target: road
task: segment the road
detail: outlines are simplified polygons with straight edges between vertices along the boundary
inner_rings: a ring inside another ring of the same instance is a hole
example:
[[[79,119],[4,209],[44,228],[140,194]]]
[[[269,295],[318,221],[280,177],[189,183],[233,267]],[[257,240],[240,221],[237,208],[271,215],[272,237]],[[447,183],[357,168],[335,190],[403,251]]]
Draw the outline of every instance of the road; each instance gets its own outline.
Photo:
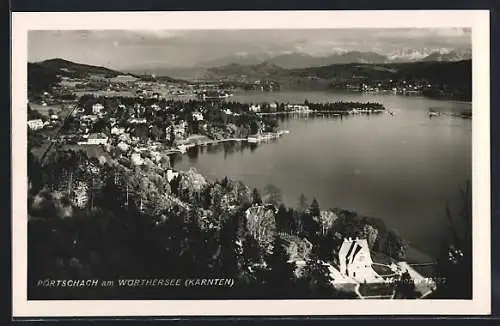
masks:
[[[70,116],[73,114],[74,110],[78,107],[78,103],[75,103],[68,113],[64,118],[64,119],[61,124],[56,130],[53,135],[54,138],[57,138],[59,135],[63,126],[64,126]],[[43,166],[43,164],[48,154],[54,145],[54,142],[50,141],[49,145],[45,151],[42,155],[40,161],[40,162]]]

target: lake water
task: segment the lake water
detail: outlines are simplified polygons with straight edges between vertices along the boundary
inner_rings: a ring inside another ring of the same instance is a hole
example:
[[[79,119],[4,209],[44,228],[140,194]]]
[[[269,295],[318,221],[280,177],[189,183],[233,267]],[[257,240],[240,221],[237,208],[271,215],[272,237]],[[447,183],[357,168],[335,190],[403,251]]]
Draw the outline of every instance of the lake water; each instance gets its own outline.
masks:
[[[427,111],[431,107],[444,112],[462,112],[471,110],[471,103],[427,99],[422,97],[350,93],[302,92],[278,92],[237,94],[229,100],[256,103],[266,101],[280,101],[294,103],[303,103],[305,99],[314,102],[343,101],[380,102],[395,115],[390,114],[351,116],[345,119],[320,117],[291,117],[281,121],[280,128],[290,130],[290,134],[284,135],[278,140],[256,146],[220,144],[183,157],[174,165],[178,170],[193,167],[210,178],[222,178],[226,176],[262,190],[270,183],[282,190],[286,205],[297,206],[299,195],[303,192],[310,201],[315,196],[321,208],[338,207],[354,209],[361,214],[382,218],[390,228],[395,229],[415,247],[435,257],[440,249],[440,244],[447,226],[445,210],[447,202],[454,211],[460,203],[460,189],[472,175],[472,121],[444,115],[430,118]]]

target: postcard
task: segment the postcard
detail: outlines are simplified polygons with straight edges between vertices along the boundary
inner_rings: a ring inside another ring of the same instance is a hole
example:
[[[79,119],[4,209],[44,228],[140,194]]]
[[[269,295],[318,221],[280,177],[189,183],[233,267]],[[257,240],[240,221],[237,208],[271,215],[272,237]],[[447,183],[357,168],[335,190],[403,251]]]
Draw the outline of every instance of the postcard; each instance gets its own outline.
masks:
[[[12,44],[12,160],[13,317],[111,316],[390,315],[489,314],[490,308],[489,11],[418,11],[332,11],[13,13]]]

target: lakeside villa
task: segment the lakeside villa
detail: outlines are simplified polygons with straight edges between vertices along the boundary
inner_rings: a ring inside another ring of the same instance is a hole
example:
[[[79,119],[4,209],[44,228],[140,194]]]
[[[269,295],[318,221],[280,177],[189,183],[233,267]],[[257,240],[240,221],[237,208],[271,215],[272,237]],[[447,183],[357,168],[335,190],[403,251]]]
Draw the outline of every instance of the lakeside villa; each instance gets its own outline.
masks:
[[[404,261],[389,264],[380,262],[373,261],[369,247],[366,239],[354,238],[344,238],[343,242],[338,252],[338,266],[334,266],[323,261],[323,265],[328,268],[332,286],[339,289],[352,288],[358,297],[364,299],[370,298],[371,299],[394,298],[395,293],[394,288],[394,282],[400,278],[403,273],[408,272],[415,285],[415,291],[420,298],[424,298],[433,292],[436,288],[436,284],[432,279],[422,275],[408,263]]]
[[[346,237],[343,241],[339,249],[332,250],[333,258],[331,262],[323,261],[317,261],[327,269],[332,289],[355,293],[358,298],[365,299],[394,299],[396,294],[396,283],[404,273],[408,273],[415,286],[414,290],[417,297],[424,298],[436,290],[437,286],[435,281],[430,277],[423,275],[409,263],[405,261],[382,260],[374,253],[374,260],[367,239]],[[273,236],[266,226],[266,221],[273,220],[278,211],[272,203],[263,205],[253,205],[245,211],[248,227],[257,241],[266,243],[266,238],[269,243]],[[308,258],[313,246],[311,242],[306,239],[280,232],[279,237],[285,241],[290,262],[296,265],[295,275],[300,275],[302,270],[307,264]],[[296,249],[299,247],[305,247],[300,250]],[[298,255],[299,251],[303,253]]]

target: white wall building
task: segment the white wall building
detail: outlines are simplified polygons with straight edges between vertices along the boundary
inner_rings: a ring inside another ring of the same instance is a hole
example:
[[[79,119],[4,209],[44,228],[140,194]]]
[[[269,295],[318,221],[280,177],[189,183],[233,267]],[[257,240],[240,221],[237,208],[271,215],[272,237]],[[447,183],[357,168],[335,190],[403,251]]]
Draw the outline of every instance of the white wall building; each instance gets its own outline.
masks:
[[[168,182],[171,182],[174,178],[178,176],[179,174],[178,172],[174,172],[172,169],[168,169],[167,172],[167,178]]]
[[[130,146],[126,143],[122,141],[118,143],[117,146],[121,151],[125,152],[129,150]]]
[[[105,134],[101,133],[92,133],[94,134],[90,134],[87,140],[88,145],[89,144],[98,145],[102,144],[103,145],[107,143],[108,142],[108,138]]]
[[[366,239],[358,239],[346,238],[343,243],[339,251],[339,261],[340,273],[353,279],[360,283],[371,283],[384,282],[383,278],[374,271],[372,267],[372,261],[368,244]]]
[[[200,112],[194,112],[192,115],[194,120],[200,121],[204,120],[203,114]]]
[[[33,120],[28,120],[27,122],[29,129],[34,130],[42,129],[44,127],[44,123],[43,123],[42,119],[31,119]]]
[[[132,153],[131,157],[131,161],[133,165],[143,165],[144,163],[144,161],[139,153]]]
[[[124,133],[125,132],[125,128],[121,127],[112,127],[111,130],[111,134],[114,135],[120,135]]]
[[[260,105],[256,105],[252,104],[249,108],[249,111],[254,112],[260,112],[261,110],[261,109]]]
[[[94,103],[96,104],[93,104],[92,108],[92,112],[93,114],[97,114],[101,113],[101,112],[104,108],[104,106],[103,105],[99,103]]]

